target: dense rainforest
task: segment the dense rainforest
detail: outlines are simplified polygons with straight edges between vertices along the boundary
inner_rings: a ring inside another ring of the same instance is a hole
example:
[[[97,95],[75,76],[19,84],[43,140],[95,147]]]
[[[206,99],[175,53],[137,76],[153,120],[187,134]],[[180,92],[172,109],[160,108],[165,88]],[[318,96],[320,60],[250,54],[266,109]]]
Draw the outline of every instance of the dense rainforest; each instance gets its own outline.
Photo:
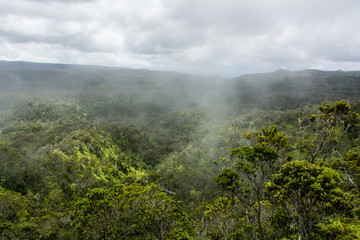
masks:
[[[179,73],[87,66],[0,61],[0,239],[272,239],[360,239],[360,72],[307,70],[292,72],[281,70],[270,73],[247,75],[232,79],[198,76]]]

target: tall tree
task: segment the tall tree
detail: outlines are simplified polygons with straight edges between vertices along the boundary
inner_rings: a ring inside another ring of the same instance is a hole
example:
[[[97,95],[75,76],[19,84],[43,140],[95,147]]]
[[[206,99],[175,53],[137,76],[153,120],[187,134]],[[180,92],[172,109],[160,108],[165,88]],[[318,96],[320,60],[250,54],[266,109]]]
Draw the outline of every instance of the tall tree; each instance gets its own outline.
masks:
[[[256,223],[258,230],[259,239],[264,239],[264,232],[261,220],[263,209],[262,203],[263,197],[264,183],[269,180],[276,169],[276,161],[278,160],[279,154],[274,150],[265,144],[259,144],[259,143],[251,147],[247,146],[234,149],[230,155],[234,162],[230,168],[225,168],[215,179],[217,184],[221,186],[226,191],[231,194],[236,196],[246,209],[246,212],[255,212]]]
[[[339,144],[340,140],[349,130],[354,125],[360,123],[360,116],[358,113],[351,111],[351,107],[346,101],[342,100],[337,102],[333,105],[326,104],[323,106],[319,106],[320,115],[312,115],[309,119],[310,125],[308,125],[313,131],[307,132],[307,127],[303,124],[303,120],[299,118],[299,125],[302,134],[299,141],[299,145],[305,149],[310,156],[310,162],[315,163],[316,159],[323,149],[328,148],[332,152],[341,157],[341,153],[339,149]],[[316,135],[312,137],[314,130]],[[328,157],[324,154],[324,158]]]
[[[282,166],[278,173],[272,176],[272,180],[267,183],[265,194],[273,204],[283,206],[296,221],[296,224],[300,231],[302,240],[312,239],[314,236],[314,229],[317,224],[326,217],[334,217],[334,214],[346,212],[347,208],[346,197],[341,188],[341,175],[333,169],[310,163],[307,161],[291,161]]]
[[[310,118],[310,125],[313,131],[307,133],[302,123],[302,120],[299,120],[300,129],[302,133],[302,135],[299,141],[299,145],[306,150],[310,157],[310,162],[315,163],[318,156],[322,151],[324,160],[330,159],[329,155],[334,154],[339,159],[341,163],[344,163],[343,154],[348,149],[341,149],[341,138],[345,143],[344,137],[351,127],[360,123],[360,114],[352,111],[350,106],[346,101],[342,100],[337,102],[333,105],[326,104],[318,107],[322,115],[312,115]],[[344,172],[352,185],[358,190],[360,189],[351,177],[345,163],[343,167]],[[316,135],[312,137],[314,130]]]

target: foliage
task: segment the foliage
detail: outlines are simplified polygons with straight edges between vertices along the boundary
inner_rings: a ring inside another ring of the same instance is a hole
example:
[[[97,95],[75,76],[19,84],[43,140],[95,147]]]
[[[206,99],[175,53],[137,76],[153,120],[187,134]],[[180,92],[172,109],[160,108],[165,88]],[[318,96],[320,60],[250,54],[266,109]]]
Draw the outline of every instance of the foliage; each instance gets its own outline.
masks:
[[[78,67],[44,69],[36,65],[36,69],[1,68],[0,91],[0,239],[298,239],[303,231],[301,221],[311,227],[310,236],[314,239],[353,239],[359,237],[359,171],[360,142],[359,137],[359,72],[324,72],[312,70],[291,73],[281,71],[260,75],[251,75],[229,80],[216,77],[208,78],[176,73],[164,73],[139,70]],[[293,160],[306,159],[310,162]]]
[[[326,104],[318,107],[322,115],[312,115],[309,119],[311,128],[314,130],[308,133],[313,134],[315,131],[315,139],[304,132],[298,144],[305,149],[310,156],[310,161],[314,164],[317,157],[324,148],[327,152],[324,156],[324,160],[329,153],[334,153],[341,157],[340,147],[344,141],[346,143],[345,135],[353,125],[360,123],[360,116],[357,112],[352,112],[349,104],[345,101],[339,101],[332,105]],[[299,120],[300,128],[303,128],[302,120]]]
[[[116,186],[109,189],[95,189],[88,193],[85,199],[80,200],[76,204],[76,210],[74,213],[76,228],[81,239],[189,239],[192,227],[188,218],[181,208],[181,202],[177,202],[173,200],[157,186],[153,184],[145,187],[137,184],[126,186]]]
[[[335,214],[346,214],[349,209],[349,205],[348,198],[341,188],[341,179],[340,174],[333,169],[318,165],[312,164],[306,161],[292,161],[282,166],[278,173],[273,175],[271,180],[266,185],[266,194],[273,203],[283,205],[293,219],[296,219],[296,224],[300,231],[302,239],[310,239],[314,237],[314,231],[318,224],[325,218],[332,218],[336,216]]]
[[[288,137],[283,134],[283,132],[279,131],[278,132],[278,128],[276,125],[272,125],[267,128],[261,128],[261,131],[257,131],[252,134],[250,132],[244,136],[245,138],[249,139],[253,138],[257,143],[266,143],[277,151],[288,146],[289,145],[288,141]]]
[[[221,197],[212,202],[207,202],[202,205],[199,209],[199,213],[198,217],[195,221],[195,225],[197,230],[197,239],[244,239],[252,237],[251,233],[252,225],[244,220],[244,214],[241,209],[239,202],[236,198]]]
[[[234,149],[230,155],[231,157],[235,158],[234,165],[230,168],[225,168],[215,179],[216,183],[220,185],[225,190],[236,197],[248,211],[250,216],[251,216],[254,211],[259,237],[260,239],[264,239],[264,232],[262,224],[262,205],[264,186],[265,182],[270,179],[272,173],[274,173],[276,169],[276,162],[279,156],[277,152],[264,143],[260,144],[259,143],[251,147],[246,146]]]

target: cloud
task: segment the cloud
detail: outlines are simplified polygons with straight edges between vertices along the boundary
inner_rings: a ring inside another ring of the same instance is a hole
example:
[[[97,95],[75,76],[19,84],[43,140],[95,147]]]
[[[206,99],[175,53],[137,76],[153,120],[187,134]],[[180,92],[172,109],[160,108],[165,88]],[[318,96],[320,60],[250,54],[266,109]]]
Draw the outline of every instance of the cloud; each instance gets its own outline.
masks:
[[[263,0],[246,1],[226,0],[221,1],[213,0],[131,0],[69,0],[65,1],[55,0],[26,0],[10,1],[0,0],[0,58],[4,59],[35,60],[44,59],[48,61],[107,65],[182,71],[204,74],[220,74],[229,76],[249,72],[271,71],[281,67],[292,70],[317,66],[325,68],[340,68],[348,69],[356,67],[360,60],[360,3],[356,0],[315,0],[311,2],[296,0],[277,0],[273,1]]]

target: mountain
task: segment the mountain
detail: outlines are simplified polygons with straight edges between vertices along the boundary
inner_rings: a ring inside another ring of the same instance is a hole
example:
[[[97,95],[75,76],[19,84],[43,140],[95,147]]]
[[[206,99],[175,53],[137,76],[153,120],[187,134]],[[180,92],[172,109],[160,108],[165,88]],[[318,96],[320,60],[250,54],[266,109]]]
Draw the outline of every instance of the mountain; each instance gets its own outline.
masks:
[[[0,62],[0,239],[222,239],[237,238],[252,239],[266,232],[268,239],[298,238],[302,232],[296,205],[307,211],[303,221],[312,222],[314,231],[308,235],[310,239],[360,238],[358,213],[359,208],[360,152],[360,73],[356,72],[305,70],[292,72],[280,69],[274,72],[245,75],[232,79],[198,76],[180,73],[90,66],[17,62]]]
[[[265,73],[246,75],[241,76],[230,80],[231,84],[236,91],[239,98],[239,102],[248,102],[253,108],[254,106],[270,109],[284,109],[297,107],[311,103],[316,104],[320,103],[325,100],[333,101],[341,99],[345,99],[350,101],[357,100],[360,93],[360,71],[325,71],[309,69],[305,70],[291,72],[284,70],[280,70],[270,73]]]
[[[53,98],[67,96],[78,96],[82,94],[105,94],[109,96],[126,95],[142,101],[149,102],[161,95],[165,104],[171,104],[179,106],[200,105],[210,108],[214,105],[219,106],[241,108],[246,107],[279,110],[294,108],[308,104],[318,104],[325,100],[337,100],[341,99],[356,100],[360,94],[360,71],[324,71],[312,69],[291,72],[281,69],[273,72],[244,75],[231,79],[227,79],[219,77],[209,77],[173,72],[149,71],[151,70],[79,65],[0,61],[0,109],[7,108],[19,99],[47,96]]]
[[[109,67],[57,64],[20,62],[12,62],[0,61],[0,109],[8,108],[15,102],[22,99],[29,99],[39,97],[61,98],[70,96],[75,97],[86,94],[113,96],[125,95],[138,100],[146,102],[150,102],[155,98],[161,96],[165,99],[163,104],[174,104],[178,105],[201,104],[206,104],[210,102],[222,101],[221,90],[225,85],[226,79],[218,77],[206,77],[174,72],[169,72],[153,71],[142,69],[113,68]]]

